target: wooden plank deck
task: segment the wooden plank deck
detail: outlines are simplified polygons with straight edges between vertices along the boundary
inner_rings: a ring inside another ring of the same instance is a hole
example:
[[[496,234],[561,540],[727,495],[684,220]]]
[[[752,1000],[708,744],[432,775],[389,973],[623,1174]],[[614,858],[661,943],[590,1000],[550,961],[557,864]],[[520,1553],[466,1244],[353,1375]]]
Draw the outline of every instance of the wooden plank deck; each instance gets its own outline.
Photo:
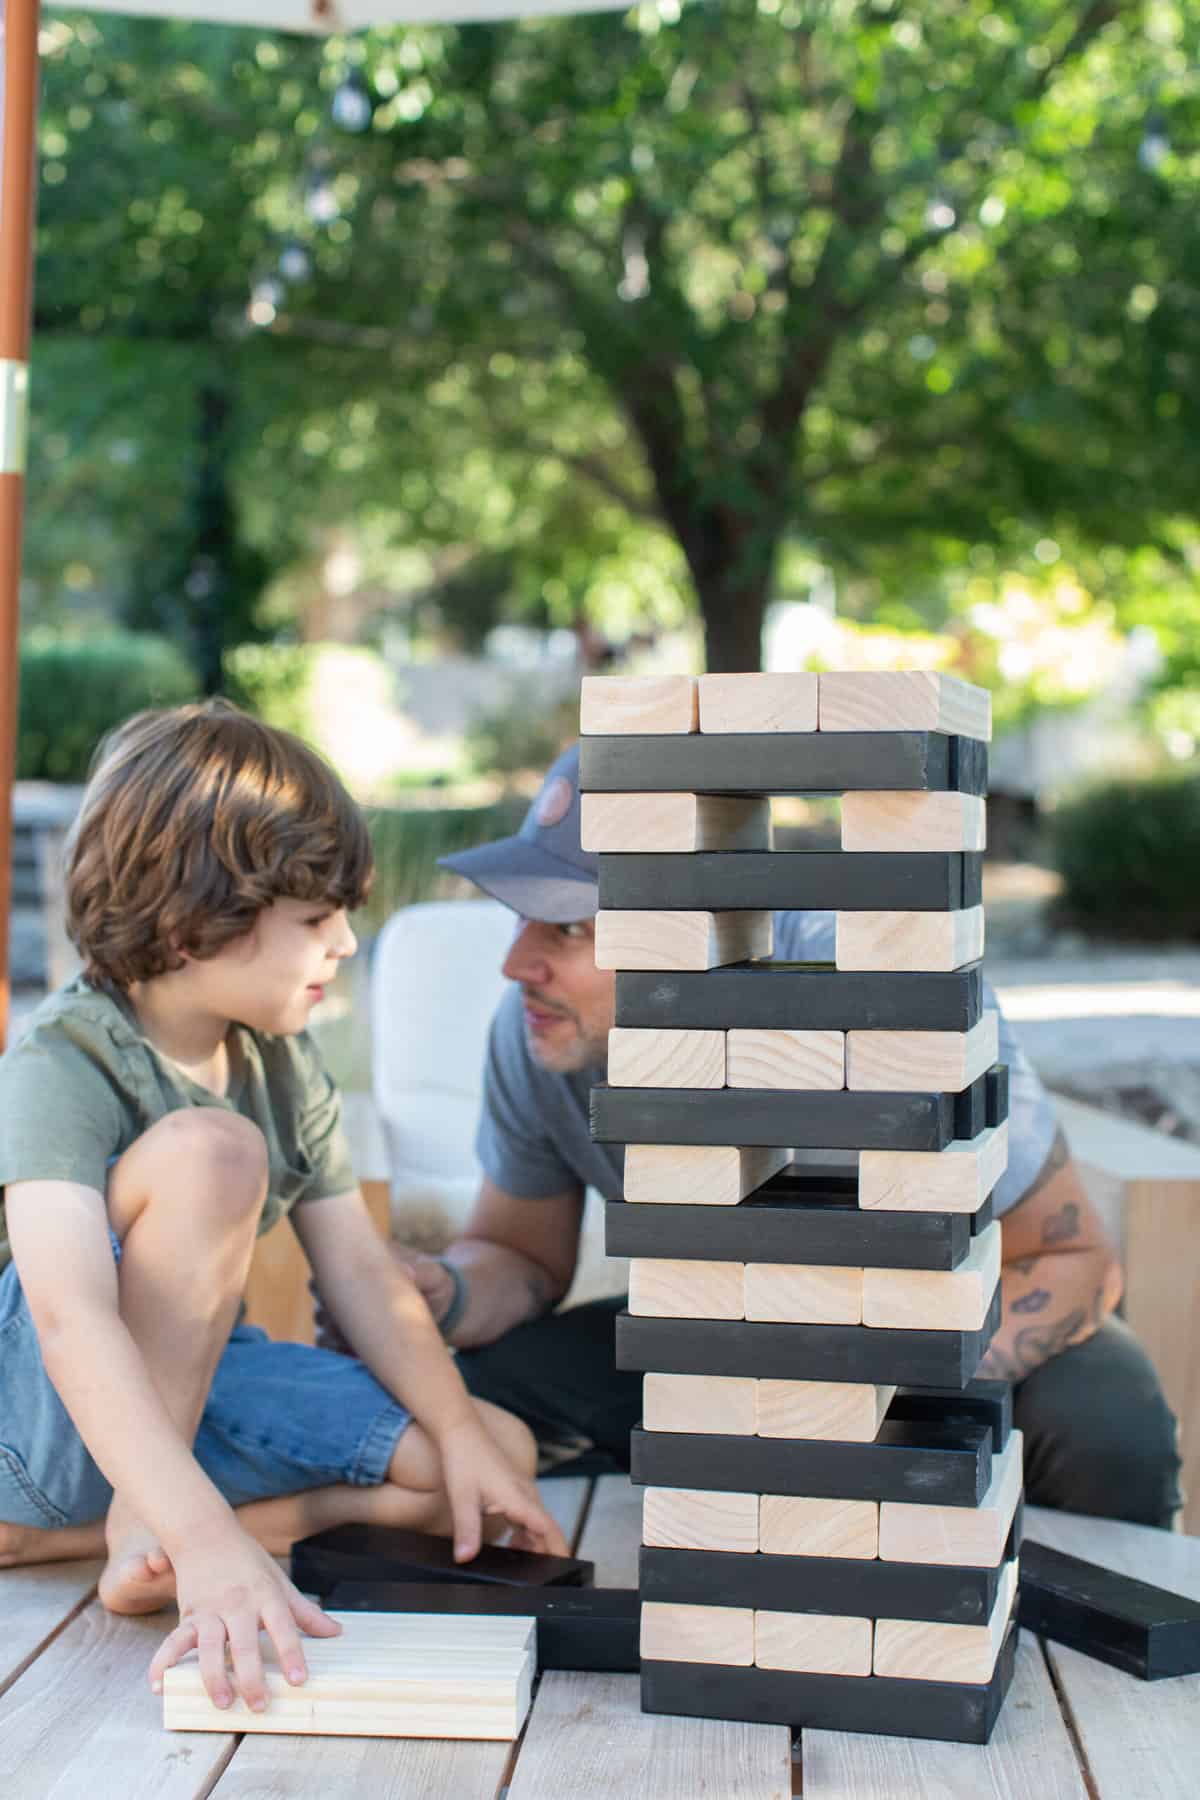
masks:
[[[1013,1690],[990,1745],[982,1748],[814,1731],[800,1733],[795,1745],[783,1728],[642,1716],[635,1677],[553,1673],[542,1680],[525,1733],[516,1745],[166,1733],[145,1672],[167,1619],[115,1620],[94,1599],[95,1563],[0,1573],[0,1793],[23,1800],[270,1800],[327,1800],[366,1794],[378,1800],[771,1800],[1028,1800],[1192,1800],[1200,1766],[1200,1676],[1148,1684],[1025,1635]],[[1027,1530],[1037,1539],[1200,1598],[1200,1540],[1141,1528],[1030,1509]],[[545,1499],[580,1553],[594,1558],[602,1586],[634,1583],[641,1508],[627,1480],[545,1482]]]

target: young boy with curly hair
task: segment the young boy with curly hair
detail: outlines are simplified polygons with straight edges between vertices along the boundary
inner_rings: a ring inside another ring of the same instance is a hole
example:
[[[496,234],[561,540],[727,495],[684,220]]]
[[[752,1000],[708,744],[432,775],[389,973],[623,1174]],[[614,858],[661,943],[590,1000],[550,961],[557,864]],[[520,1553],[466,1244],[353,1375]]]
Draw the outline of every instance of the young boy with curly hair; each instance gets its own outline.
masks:
[[[312,1010],[356,943],[346,913],[364,900],[373,866],[364,818],[327,765],[304,744],[217,701],[133,717],[103,745],[68,848],[68,919],[84,974],[45,1001],[0,1064],[0,1562],[29,1562],[108,1552],[99,1593],[114,1612],[152,1611],[176,1595],[181,1619],[151,1663],[151,1683],[192,1647],[216,1704],[233,1699],[225,1654],[248,1705],[266,1705],[258,1630],[267,1629],[289,1681],[306,1678],[299,1634],[330,1635],[337,1627],[286,1580],[273,1558],[303,1534],[349,1520],[452,1532],[460,1560],[477,1553],[486,1516],[510,1522],[525,1546],[561,1554],[563,1537],[535,1494],[533,1437],[512,1415],[469,1397],[421,1295],[377,1234],[355,1182],[340,1124],[338,1097],[305,1030]],[[255,1237],[288,1213],[353,1357],[270,1339],[236,1322]]]

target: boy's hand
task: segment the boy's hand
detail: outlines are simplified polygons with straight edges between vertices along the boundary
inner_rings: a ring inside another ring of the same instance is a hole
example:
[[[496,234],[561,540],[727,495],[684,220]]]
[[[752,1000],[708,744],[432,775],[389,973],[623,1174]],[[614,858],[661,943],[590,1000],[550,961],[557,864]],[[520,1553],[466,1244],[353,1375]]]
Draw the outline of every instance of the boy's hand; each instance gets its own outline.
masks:
[[[233,1523],[220,1534],[173,1557],[181,1622],[159,1649],[149,1668],[152,1691],[161,1692],[164,1672],[192,1649],[198,1649],[202,1681],[211,1701],[221,1709],[231,1704],[236,1688],[252,1711],[264,1710],[268,1698],[259,1639],[260,1628],[266,1629],[276,1650],[280,1668],[294,1686],[306,1680],[307,1670],[299,1634],[325,1637],[339,1634],[341,1627],[295,1588],[270,1556]],[[227,1666],[227,1648],[234,1668],[232,1681]]]
[[[454,1553],[457,1561],[468,1561],[478,1553],[482,1542],[482,1517],[502,1515],[514,1529],[514,1545],[542,1554],[565,1556],[570,1552],[561,1529],[542,1505],[533,1482],[517,1472],[481,1425],[470,1420],[452,1428],[439,1439],[445,1485],[454,1525]]]

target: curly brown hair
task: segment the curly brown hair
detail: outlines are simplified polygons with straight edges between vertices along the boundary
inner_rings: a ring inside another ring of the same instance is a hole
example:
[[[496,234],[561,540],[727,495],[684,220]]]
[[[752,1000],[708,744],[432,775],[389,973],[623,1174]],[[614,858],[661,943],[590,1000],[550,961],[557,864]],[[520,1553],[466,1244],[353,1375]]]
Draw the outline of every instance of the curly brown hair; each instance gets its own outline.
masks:
[[[366,819],[328,763],[292,734],[267,726],[220,699],[132,716],[100,744],[67,849],[67,925],[91,984],[124,988],[182,966],[181,951],[204,960],[250,930],[261,912],[279,898],[292,898],[354,909],[366,898],[374,870]]]

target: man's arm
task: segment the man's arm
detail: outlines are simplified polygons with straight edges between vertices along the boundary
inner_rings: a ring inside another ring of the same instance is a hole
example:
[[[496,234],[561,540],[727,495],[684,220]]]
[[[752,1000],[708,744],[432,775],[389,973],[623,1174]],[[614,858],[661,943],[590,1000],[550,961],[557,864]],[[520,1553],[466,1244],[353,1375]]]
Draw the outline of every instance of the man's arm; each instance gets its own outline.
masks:
[[[1021,1200],[1002,1219],[1002,1319],[979,1373],[1018,1382],[1059,1352],[1092,1336],[1119,1301],[1123,1287],[1119,1263],[1072,1161],[1061,1129],[1040,1172]]]

